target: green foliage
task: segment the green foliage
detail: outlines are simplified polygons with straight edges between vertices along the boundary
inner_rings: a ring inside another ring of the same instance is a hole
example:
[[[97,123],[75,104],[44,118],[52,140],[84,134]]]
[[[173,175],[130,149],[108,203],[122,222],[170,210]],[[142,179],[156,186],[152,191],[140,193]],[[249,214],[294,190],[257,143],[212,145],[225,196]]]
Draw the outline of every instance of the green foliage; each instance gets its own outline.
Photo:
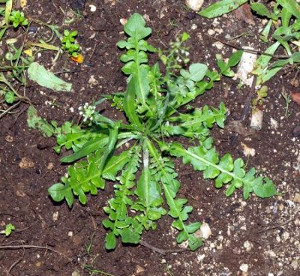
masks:
[[[262,106],[264,101],[264,98],[268,97],[267,96],[268,88],[267,86],[263,86],[257,91],[257,95],[252,101],[252,108],[255,109],[259,106]]]
[[[109,216],[102,223],[108,231],[105,240],[106,249],[111,250],[116,247],[118,237],[123,243],[138,244],[144,231],[156,228],[157,221],[167,214],[174,219],[172,227],[178,230],[177,243],[188,241],[190,250],[195,250],[201,246],[202,241],[195,233],[201,227],[201,222],[190,222],[189,215],[194,208],[187,204],[187,199],[178,196],[180,185],[172,157],[183,157],[183,162],[192,164],[195,170],[203,171],[204,178],[215,179],[217,188],[228,185],[226,196],[231,195],[236,189],[243,188],[244,198],[248,198],[252,192],[262,198],[276,194],[276,189],[271,181],[255,174],[255,170],[245,171],[245,165],[241,159],[234,160],[228,153],[220,159],[209,132],[216,125],[223,129],[226,116],[226,108],[223,102],[218,108],[205,106],[201,108],[188,107],[187,104],[213,87],[215,81],[220,80],[222,74],[231,76],[232,69],[239,61],[241,53],[237,52],[229,59],[228,63],[223,62],[219,64],[221,72],[210,71],[205,64],[195,63],[179,71],[171,66],[167,66],[165,76],[161,73],[158,64],[149,65],[147,53],[157,51],[145,40],[151,33],[151,29],[145,26],[145,21],[141,15],[133,14],[124,28],[129,39],[118,42],[118,46],[127,51],[120,58],[125,64],[121,70],[128,76],[126,92],[107,96],[92,105],[85,104],[80,110],[85,126],[66,124],[59,130],[52,131],[57,137],[58,146],[54,149],[59,153],[62,147],[72,150],[72,154],[62,158],[61,162],[70,164],[67,175],[63,176],[59,182],[51,186],[48,191],[53,200],[57,202],[65,200],[71,208],[77,197],[81,204],[86,204],[90,195],[96,195],[100,189],[104,189],[107,181],[114,183],[114,194],[103,211]],[[128,122],[116,121],[99,114],[95,107],[105,100],[110,100],[112,104],[125,114]],[[191,142],[194,146],[187,149],[179,143],[175,143],[170,137],[179,137],[185,144]],[[30,121],[40,129],[44,122],[40,118]]]
[[[79,44],[76,43],[75,38],[77,37],[78,33],[76,30],[72,31],[66,30],[64,30],[62,39],[61,40],[62,44],[62,48],[73,57],[77,57],[78,56],[80,51],[80,47]]]
[[[10,15],[9,18],[10,22],[12,22],[14,28],[16,28],[20,26],[26,26],[28,25],[28,21],[25,17],[24,13],[19,11],[13,10]]]
[[[169,43],[170,48],[164,51],[160,49],[158,50],[159,56],[161,60],[165,66],[167,71],[178,70],[182,69],[182,68],[188,64],[190,60],[189,57],[190,53],[189,52],[189,48],[183,45],[188,40],[190,36],[185,32],[179,36],[177,36],[175,41]]]
[[[27,36],[21,35],[15,38],[9,38],[5,40],[6,51],[0,67],[0,118],[8,114],[22,102],[31,105],[31,101],[26,95],[27,79],[35,81],[45,87],[58,91],[71,91],[71,84],[62,81],[37,63],[34,63],[34,54],[40,52],[40,48],[44,50],[58,51],[54,60],[60,57],[61,48],[49,43],[55,36],[63,40],[64,50],[68,52],[73,57],[73,60],[79,63],[83,61],[83,56],[78,56],[79,50],[79,45],[75,43],[76,31],[70,32],[66,31],[64,39],[60,33],[58,26],[48,24],[33,18],[34,23],[47,28],[51,31],[50,39],[47,32],[47,38],[37,37],[38,42],[32,42],[25,41]],[[13,0],[0,0],[4,4],[5,2],[5,8],[0,7],[0,43],[7,32],[9,30],[19,28],[23,33],[28,31],[30,23],[22,11],[13,10]],[[42,125],[40,120],[40,124],[34,124],[37,128],[44,127],[46,122]],[[46,134],[48,137],[51,133]]]
[[[265,54],[261,55],[256,62],[255,67],[252,73],[257,75],[257,85],[261,85],[273,77],[279,71],[287,65],[299,64],[300,62],[299,42],[300,36],[300,6],[296,0],[276,0],[272,11],[262,3],[245,0],[223,0],[215,3],[206,8],[199,13],[202,16],[209,18],[217,17],[230,12],[247,2],[250,2],[251,9],[258,15],[269,20],[261,34],[261,38],[263,42],[272,42],[272,44],[266,49]],[[273,56],[283,48],[285,51],[287,56],[288,57],[273,61]],[[271,37],[269,37],[272,30],[275,25],[275,29]],[[292,47],[294,43],[299,47]],[[223,66],[221,61],[219,65]]]
[[[236,9],[243,4],[249,1],[247,0],[221,0],[211,5],[200,12],[198,13],[202,16],[209,18],[214,18],[230,12]]]
[[[55,122],[54,122],[51,124],[50,124],[44,119],[38,116],[37,113],[36,109],[34,107],[30,106],[28,109],[27,116],[27,123],[30,128],[37,129],[42,132],[42,133],[45,137],[49,137],[53,136],[56,132]]]
[[[6,237],[10,236],[13,231],[16,230],[15,226],[12,224],[10,223],[5,225],[5,229],[1,231],[0,230],[0,234],[5,234]]]
[[[229,59],[227,63],[223,61],[221,55],[217,55],[217,63],[220,69],[222,74],[228,77],[234,77],[234,73],[232,69],[230,68],[236,66],[239,62],[241,58],[243,51],[239,50],[240,51],[235,52]]]

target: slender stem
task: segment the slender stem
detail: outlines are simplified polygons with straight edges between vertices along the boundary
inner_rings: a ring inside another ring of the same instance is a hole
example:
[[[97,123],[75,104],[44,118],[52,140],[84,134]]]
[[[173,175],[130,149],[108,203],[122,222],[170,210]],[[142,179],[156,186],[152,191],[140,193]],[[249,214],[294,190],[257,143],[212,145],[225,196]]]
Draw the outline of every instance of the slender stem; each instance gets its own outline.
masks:
[[[17,102],[17,103],[7,109],[2,113],[1,112],[0,119],[3,117],[12,110],[17,107],[20,103],[20,101]]]
[[[70,261],[72,261],[73,260],[62,253],[48,246],[30,245],[0,245],[0,250],[10,250],[27,249],[34,249],[32,248],[39,249],[45,249],[56,253],[60,255],[65,257],[66,258]]]

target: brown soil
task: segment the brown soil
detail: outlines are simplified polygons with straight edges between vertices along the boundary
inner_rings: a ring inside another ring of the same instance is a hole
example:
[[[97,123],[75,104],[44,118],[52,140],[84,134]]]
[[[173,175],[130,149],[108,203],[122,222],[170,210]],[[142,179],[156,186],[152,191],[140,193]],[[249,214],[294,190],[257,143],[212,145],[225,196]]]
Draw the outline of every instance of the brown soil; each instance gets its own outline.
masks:
[[[209,223],[213,234],[200,249],[194,252],[161,255],[144,246],[125,246],[121,244],[112,252],[107,252],[104,247],[105,230],[100,222],[106,217],[102,209],[112,192],[111,186],[96,197],[91,197],[86,207],[76,202],[71,210],[65,203],[54,205],[47,193],[48,187],[59,180],[67,168],[59,163],[60,157],[52,150],[56,140],[43,138],[39,132],[28,129],[26,121],[26,104],[21,104],[15,112],[1,119],[0,138],[0,228],[12,222],[17,228],[9,237],[0,236],[0,275],[75,275],[94,275],[84,266],[89,266],[108,275],[242,275],[241,264],[249,265],[248,275],[299,275],[299,217],[300,155],[299,136],[293,130],[299,125],[300,107],[291,102],[289,109],[290,116],[285,118],[285,103],[281,95],[283,88],[289,93],[299,90],[291,85],[297,71],[289,68],[280,73],[268,83],[269,93],[263,108],[264,112],[263,129],[249,136],[237,135],[237,140],[233,143],[234,134],[230,128],[222,130],[215,128],[213,132],[218,149],[222,154],[229,152],[235,157],[243,157],[249,169],[254,166],[275,182],[282,195],[263,200],[253,196],[245,203],[242,199],[242,194],[238,193],[230,198],[226,198],[223,190],[216,190],[212,182],[203,179],[201,174],[178,162],[177,166],[182,187],[181,192],[194,208],[192,219]],[[224,40],[227,34],[233,37],[248,31],[248,35],[231,42],[243,46],[251,46],[257,49],[266,49],[258,40],[258,30],[261,26],[261,19],[254,17],[255,25],[250,25],[232,14],[213,20],[207,20],[187,10],[183,1],[139,1],[135,0],[117,1],[88,0],[71,26],[63,24],[75,6],[86,1],[65,0],[57,1],[28,1],[25,13],[36,19],[47,20],[52,24],[78,30],[85,61],[82,65],[77,65],[64,55],[52,69],[64,79],[73,83],[73,93],[55,93],[33,84],[27,88],[26,93],[42,117],[62,123],[67,120],[77,120],[77,108],[84,103],[98,99],[100,95],[125,90],[125,78],[121,72],[120,52],[115,45],[117,41],[124,38],[123,27],[120,23],[120,18],[128,18],[134,11],[149,17],[148,25],[154,29],[150,42],[157,47],[166,48],[176,34],[185,31],[191,35],[189,43],[192,62],[206,62],[212,69],[215,65],[215,55],[220,52],[227,58],[233,49],[224,45],[221,50],[214,46],[216,41],[206,35],[209,29],[215,30],[214,36]],[[230,112],[227,123],[238,119],[250,88],[238,88],[238,81],[224,79],[217,86],[195,101],[194,106],[206,104],[217,106],[223,100]],[[158,223],[157,231],[150,231],[143,236],[143,240],[155,247],[170,249],[178,248],[174,241],[170,218],[166,217]],[[22,245],[50,246],[54,251],[38,248],[3,249],[3,245]],[[256,150],[255,156],[247,159],[243,154],[241,142]],[[39,60],[50,69],[52,55],[43,53]],[[36,38],[45,35],[42,28],[35,33]],[[271,118],[279,123],[277,129],[271,123]],[[89,11],[91,3],[98,9],[94,12]],[[92,75],[96,81],[91,81]],[[91,250],[86,249],[91,244]]]

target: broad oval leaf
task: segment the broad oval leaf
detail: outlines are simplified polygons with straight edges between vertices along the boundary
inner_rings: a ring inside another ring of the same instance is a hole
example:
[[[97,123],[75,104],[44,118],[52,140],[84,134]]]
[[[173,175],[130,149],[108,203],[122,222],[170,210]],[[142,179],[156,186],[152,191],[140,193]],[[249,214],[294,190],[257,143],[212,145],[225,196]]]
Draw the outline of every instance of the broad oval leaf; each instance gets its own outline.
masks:
[[[124,27],[124,31],[130,36],[136,38],[134,39],[138,40],[142,39],[150,35],[152,31],[152,29],[148,27],[145,27],[145,21],[143,17],[140,14],[134,13],[128,20]]]
[[[208,68],[207,67],[205,64],[197,63],[193,63],[195,64],[190,65],[189,70],[190,76],[188,77],[192,80],[196,82],[201,81],[204,77],[206,73]]]
[[[221,0],[223,1],[219,1],[211,5],[200,12],[198,13],[202,16],[209,18],[214,18],[230,12],[236,9],[243,4],[249,1],[247,0]]]

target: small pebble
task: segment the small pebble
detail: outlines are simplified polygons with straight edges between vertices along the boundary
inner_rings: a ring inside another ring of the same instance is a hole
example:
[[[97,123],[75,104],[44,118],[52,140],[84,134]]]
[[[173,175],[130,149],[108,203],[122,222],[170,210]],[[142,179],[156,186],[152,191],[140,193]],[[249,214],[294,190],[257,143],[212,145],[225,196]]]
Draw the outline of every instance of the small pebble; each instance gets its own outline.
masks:
[[[195,232],[196,237],[202,238],[204,239],[208,239],[212,233],[210,228],[208,224],[204,222],[201,226],[199,230]]]
[[[289,235],[290,236],[288,232],[284,232],[283,234],[283,238],[285,241],[289,239]]]
[[[217,49],[221,50],[224,46],[224,44],[218,41],[212,44],[212,45],[216,47]]]
[[[298,193],[296,193],[293,199],[294,202],[296,203],[300,203],[300,194]]]
[[[143,273],[145,270],[142,266],[138,265],[136,267],[136,273],[139,274]]]
[[[71,276],[81,276],[80,273],[81,272],[79,272],[76,270],[72,272]]]
[[[298,269],[298,260],[296,259],[292,261],[291,265],[295,271],[296,270]]]
[[[208,34],[212,36],[213,34],[214,36],[215,32],[213,29],[209,29],[208,32]]]
[[[143,17],[145,20],[145,21],[150,22],[150,18],[148,14],[144,14]]]
[[[278,123],[275,119],[271,118],[270,120],[271,128],[276,130],[278,127]]]
[[[54,166],[54,165],[51,161],[49,164],[48,162],[47,168],[48,170],[52,170]]]
[[[120,18],[120,22],[123,26],[127,23],[127,19],[123,18],[121,20]]]
[[[197,11],[195,12],[199,11],[203,4],[204,0],[186,0],[185,2],[188,7],[194,11]]]
[[[58,220],[59,216],[59,212],[57,210],[55,213],[54,211],[52,218],[54,222]]]
[[[204,260],[205,256],[203,253],[202,255],[198,255],[197,258],[198,262],[200,262]]]
[[[23,169],[33,168],[35,164],[34,163],[32,160],[26,157],[23,157],[21,160],[20,164],[19,162],[19,167]]]
[[[5,139],[7,142],[12,143],[14,139],[13,138],[12,136],[8,135],[5,137]]]
[[[246,250],[246,251],[250,251],[251,250],[253,246],[252,243],[248,242],[250,241],[245,241],[243,245]]]
[[[296,126],[292,131],[292,136],[295,137],[299,137],[300,135],[300,125]]]
[[[96,6],[94,5],[89,5],[90,9],[91,12],[95,12],[96,10]]]
[[[271,256],[269,257],[275,258],[277,256],[274,251],[271,250],[267,253]]]
[[[247,273],[249,268],[248,264],[242,264],[240,267],[240,269],[241,271],[246,273],[246,271]]]

